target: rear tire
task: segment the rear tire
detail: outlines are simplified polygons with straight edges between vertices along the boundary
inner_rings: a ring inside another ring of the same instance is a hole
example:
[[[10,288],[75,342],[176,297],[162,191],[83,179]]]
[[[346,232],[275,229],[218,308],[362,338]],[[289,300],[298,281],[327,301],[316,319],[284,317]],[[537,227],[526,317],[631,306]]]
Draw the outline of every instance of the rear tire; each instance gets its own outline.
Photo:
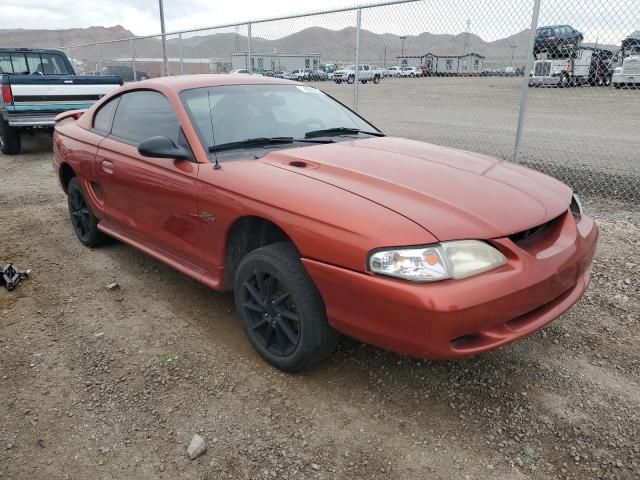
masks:
[[[380,80],[380,76],[375,76],[373,80],[374,85],[375,84],[379,84]]]
[[[19,129],[15,127],[11,127],[6,120],[0,118],[0,150],[3,154],[12,155],[20,153],[21,147],[21,138]]]
[[[238,267],[234,283],[235,303],[247,336],[258,353],[271,365],[286,372],[296,373],[318,365],[333,353],[341,336],[328,324],[324,303],[318,290],[303,266],[296,248],[290,242],[279,242],[254,250],[244,257]]]
[[[73,177],[69,182],[67,200],[71,222],[75,233],[81,243],[86,246],[92,248],[108,243],[112,239],[97,229],[98,220],[92,211],[86,199],[85,194],[80,181],[77,177]]]
[[[347,83],[349,84],[353,84],[355,81],[355,77],[353,76],[349,76],[347,79]]]

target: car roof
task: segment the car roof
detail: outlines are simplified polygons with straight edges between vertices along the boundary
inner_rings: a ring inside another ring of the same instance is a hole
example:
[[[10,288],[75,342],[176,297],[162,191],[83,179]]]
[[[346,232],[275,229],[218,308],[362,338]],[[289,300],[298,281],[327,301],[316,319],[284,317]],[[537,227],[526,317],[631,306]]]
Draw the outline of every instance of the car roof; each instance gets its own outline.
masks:
[[[147,85],[150,87],[160,84],[176,91],[180,91],[199,88],[219,86],[244,85],[278,84],[289,85],[298,84],[297,82],[271,77],[256,75],[209,74],[198,74],[194,75],[188,75],[156,78],[139,82],[138,85]]]
[[[54,49],[29,48],[18,47],[0,47],[0,52],[7,52],[11,53],[15,52],[30,53],[28,52],[39,53],[49,53],[64,54],[64,52],[60,50]]]

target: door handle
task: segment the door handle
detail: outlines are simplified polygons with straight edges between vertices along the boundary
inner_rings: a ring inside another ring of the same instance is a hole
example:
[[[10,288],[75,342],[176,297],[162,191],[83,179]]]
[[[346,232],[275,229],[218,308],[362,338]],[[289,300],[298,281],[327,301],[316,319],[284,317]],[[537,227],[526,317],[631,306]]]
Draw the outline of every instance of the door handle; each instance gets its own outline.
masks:
[[[112,162],[107,160],[103,160],[101,163],[102,169],[105,173],[112,174],[114,173],[114,167]]]

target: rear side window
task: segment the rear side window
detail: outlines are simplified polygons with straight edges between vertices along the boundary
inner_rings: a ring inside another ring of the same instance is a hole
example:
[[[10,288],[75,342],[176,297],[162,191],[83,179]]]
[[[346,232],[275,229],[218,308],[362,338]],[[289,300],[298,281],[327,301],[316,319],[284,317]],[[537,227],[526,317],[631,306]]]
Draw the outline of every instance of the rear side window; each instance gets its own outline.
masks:
[[[111,134],[118,137],[136,144],[154,136],[164,136],[169,138],[178,145],[180,136],[180,126],[173,108],[165,97],[158,92],[150,91],[136,91],[122,95],[116,111],[111,130]]]
[[[98,130],[106,135],[110,133],[112,123],[113,119],[120,97],[118,97],[108,102],[99,109],[94,118],[94,129]]]
[[[68,68],[61,55],[48,53],[27,53],[26,56],[29,72],[44,75],[67,75],[72,73]]]
[[[0,73],[17,74],[25,74],[29,73],[24,53],[0,53]]]

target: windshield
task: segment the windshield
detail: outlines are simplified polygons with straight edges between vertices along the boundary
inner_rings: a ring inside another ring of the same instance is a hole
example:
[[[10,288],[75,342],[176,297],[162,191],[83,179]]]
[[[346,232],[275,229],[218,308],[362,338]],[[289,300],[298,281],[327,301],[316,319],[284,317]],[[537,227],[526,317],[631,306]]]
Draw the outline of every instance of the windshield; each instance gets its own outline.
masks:
[[[219,145],[243,141],[247,139],[288,137],[293,138],[304,138],[307,133],[320,130],[342,128],[378,132],[376,128],[319,90],[311,87],[292,85],[234,85],[232,86],[206,87],[182,92],[181,97],[205,149]]]

